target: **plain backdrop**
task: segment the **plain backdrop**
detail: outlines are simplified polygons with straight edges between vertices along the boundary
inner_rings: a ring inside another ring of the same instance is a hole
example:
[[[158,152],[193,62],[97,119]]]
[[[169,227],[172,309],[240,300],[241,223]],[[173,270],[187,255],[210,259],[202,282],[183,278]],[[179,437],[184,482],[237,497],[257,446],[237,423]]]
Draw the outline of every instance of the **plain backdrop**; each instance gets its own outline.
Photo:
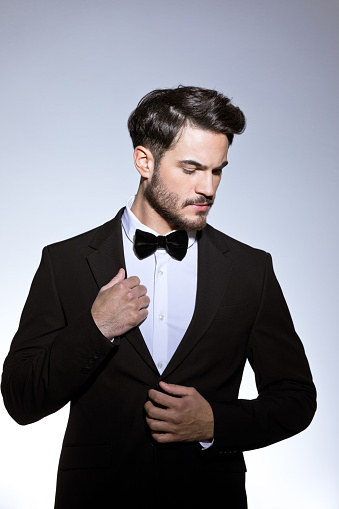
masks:
[[[90,229],[110,219],[137,189],[138,177],[132,161],[132,147],[126,126],[127,117],[147,91],[184,84],[214,88],[231,97],[244,111],[249,125],[243,135],[236,137],[209,222],[237,239],[270,252],[297,330],[305,346],[318,391],[319,410],[307,431],[277,445],[244,454],[248,467],[247,486],[250,509],[338,509],[338,369],[338,198],[339,164],[338,100],[339,0],[123,0],[0,0],[0,138],[1,192],[0,356],[1,365],[9,349],[43,246]],[[10,418],[0,403],[0,509],[52,509],[58,459],[69,407],[37,423],[22,428]],[[240,395],[250,398],[257,396],[252,374],[247,367]]]

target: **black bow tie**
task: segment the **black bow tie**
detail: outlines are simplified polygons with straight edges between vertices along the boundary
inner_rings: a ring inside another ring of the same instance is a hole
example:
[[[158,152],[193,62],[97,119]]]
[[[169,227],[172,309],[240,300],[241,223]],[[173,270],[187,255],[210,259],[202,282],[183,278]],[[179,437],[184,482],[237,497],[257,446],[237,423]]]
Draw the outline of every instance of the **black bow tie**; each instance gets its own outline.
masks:
[[[188,245],[188,237],[185,230],[178,230],[166,236],[156,236],[148,232],[136,229],[134,241],[134,248],[137,255],[140,259],[144,259],[154,253],[159,248],[164,248],[170,256],[180,261],[185,257]]]

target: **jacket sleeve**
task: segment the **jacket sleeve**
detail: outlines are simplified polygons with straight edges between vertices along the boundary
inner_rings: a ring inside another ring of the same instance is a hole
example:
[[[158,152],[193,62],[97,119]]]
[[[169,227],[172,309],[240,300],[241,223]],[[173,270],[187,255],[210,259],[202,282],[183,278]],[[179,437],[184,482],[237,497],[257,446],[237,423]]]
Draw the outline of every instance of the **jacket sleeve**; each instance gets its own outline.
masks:
[[[254,371],[258,393],[258,397],[253,400],[218,401],[212,403],[215,421],[215,450],[236,452],[260,448],[290,437],[304,430],[310,423],[316,410],[316,392],[303,346],[296,332],[285,300],[273,270],[271,257],[267,253],[265,272],[259,305],[249,338],[247,357]]]
[[[48,248],[44,248],[40,265],[33,280],[31,287],[21,318],[18,331],[13,339],[9,353],[4,363],[1,387],[5,405],[10,415],[20,424],[27,424],[38,420],[62,407],[84,388],[106,360],[114,353],[116,346],[102,335],[92,319],[90,309],[85,309],[68,324],[58,292]]]

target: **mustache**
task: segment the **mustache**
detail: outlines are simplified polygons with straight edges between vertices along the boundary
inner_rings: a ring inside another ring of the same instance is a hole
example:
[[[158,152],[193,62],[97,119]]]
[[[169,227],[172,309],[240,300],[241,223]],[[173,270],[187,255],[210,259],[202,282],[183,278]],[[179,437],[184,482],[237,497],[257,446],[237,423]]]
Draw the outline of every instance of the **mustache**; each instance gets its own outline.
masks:
[[[198,196],[200,197],[198,197],[194,199],[188,199],[184,202],[183,207],[183,208],[187,206],[192,205],[206,204],[212,206],[214,202],[214,197]]]

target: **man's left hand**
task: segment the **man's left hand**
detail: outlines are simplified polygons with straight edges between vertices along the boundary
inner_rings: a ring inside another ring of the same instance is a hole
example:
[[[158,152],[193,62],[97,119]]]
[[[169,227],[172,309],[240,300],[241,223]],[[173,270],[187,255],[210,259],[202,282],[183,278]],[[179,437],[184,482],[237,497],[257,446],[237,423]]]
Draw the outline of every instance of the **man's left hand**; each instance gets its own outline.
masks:
[[[145,403],[146,419],[147,423],[151,430],[152,436],[158,443],[181,442],[189,442],[194,441],[207,442],[213,439],[214,433],[214,419],[212,410],[210,405],[198,392],[195,388],[160,382],[160,387],[167,393],[163,393],[154,389],[149,390],[149,396],[150,400]],[[164,409],[155,405],[161,405]]]

